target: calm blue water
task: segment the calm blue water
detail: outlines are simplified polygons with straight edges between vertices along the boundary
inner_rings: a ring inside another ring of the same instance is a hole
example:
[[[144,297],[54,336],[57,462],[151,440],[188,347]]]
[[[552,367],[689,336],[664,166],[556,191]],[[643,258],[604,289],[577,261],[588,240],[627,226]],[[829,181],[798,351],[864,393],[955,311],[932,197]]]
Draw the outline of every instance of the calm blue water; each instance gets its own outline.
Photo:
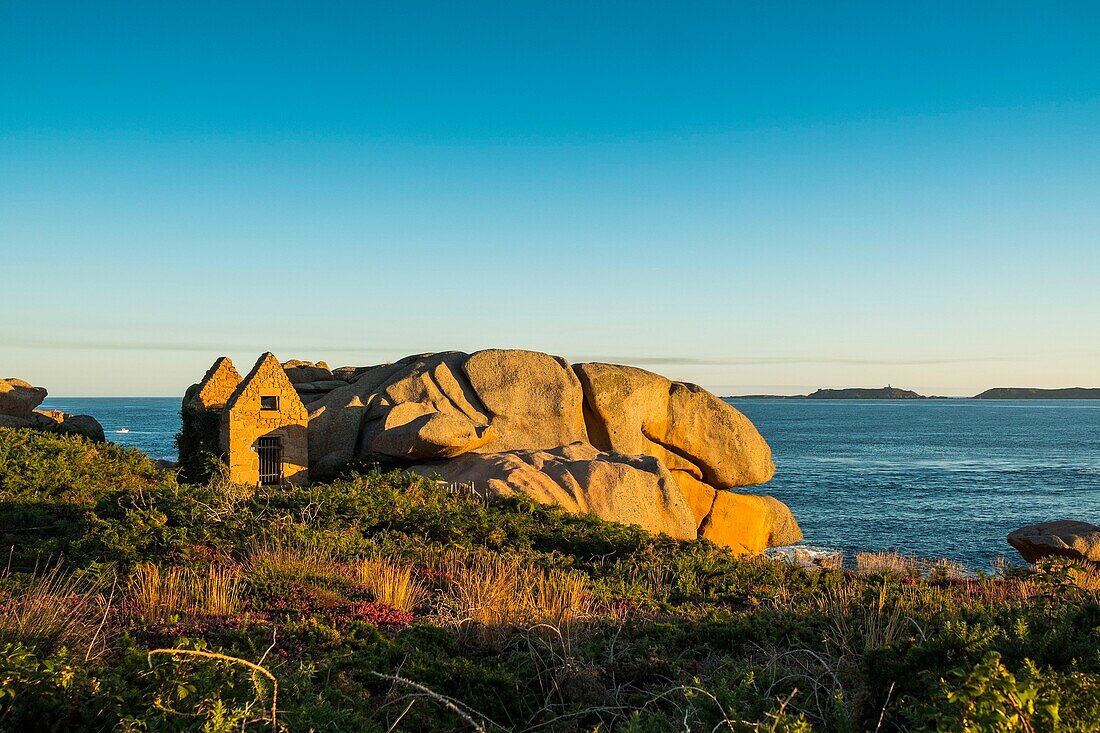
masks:
[[[180,428],[179,413],[182,397],[160,398],[62,398],[48,397],[39,409],[58,409],[71,414],[86,414],[96,418],[102,425],[108,440],[123,446],[138,448],[153,458],[176,460],[177,454],[174,438]],[[129,429],[128,433],[116,433],[121,428]]]
[[[855,551],[896,549],[908,554],[947,558],[984,568],[999,555],[1018,562],[1018,554],[1004,540],[1010,530],[1035,522],[1071,517],[1100,524],[1100,401],[993,401],[978,400],[916,401],[728,400],[754,421],[773,448],[778,471],[775,477],[763,490],[788,503],[802,527],[808,544],[841,549],[850,557]]]
[[[1100,401],[918,401],[730,400],[756,424],[773,448],[778,470],[774,480],[761,489],[788,503],[800,523],[809,545],[840,549],[850,556],[860,550],[898,550],[909,554],[948,558],[977,567],[987,566],[996,556],[1019,559],[1004,540],[1008,531],[1029,523],[1061,518],[1075,518],[1100,524]],[[174,437],[179,428],[179,398],[48,398],[44,407],[97,417],[111,441],[141,449],[154,458],[176,459]],[[115,433],[124,426],[130,433]]]

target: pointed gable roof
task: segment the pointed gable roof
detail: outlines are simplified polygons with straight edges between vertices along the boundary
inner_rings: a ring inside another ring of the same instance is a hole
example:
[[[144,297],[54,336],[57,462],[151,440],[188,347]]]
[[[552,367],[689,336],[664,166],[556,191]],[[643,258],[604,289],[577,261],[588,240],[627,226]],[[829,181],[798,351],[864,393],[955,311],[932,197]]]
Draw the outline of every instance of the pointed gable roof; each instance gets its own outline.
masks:
[[[214,362],[198,385],[189,401],[192,406],[208,409],[219,409],[224,407],[243,379],[228,357],[222,356]]]
[[[265,352],[259,358],[251,371],[244,378],[236,388],[226,404],[226,410],[232,410],[239,404],[258,395],[262,384],[264,392],[271,389],[287,399],[281,401],[280,412],[292,415],[296,413],[307,414],[306,410],[280,362],[271,352]]]

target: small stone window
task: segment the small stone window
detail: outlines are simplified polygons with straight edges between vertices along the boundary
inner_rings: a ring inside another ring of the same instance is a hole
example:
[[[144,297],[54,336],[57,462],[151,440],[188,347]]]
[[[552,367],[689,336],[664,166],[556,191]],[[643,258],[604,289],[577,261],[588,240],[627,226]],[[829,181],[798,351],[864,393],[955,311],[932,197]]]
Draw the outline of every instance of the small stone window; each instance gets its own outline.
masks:
[[[279,396],[260,396],[260,409],[264,411],[279,411]]]

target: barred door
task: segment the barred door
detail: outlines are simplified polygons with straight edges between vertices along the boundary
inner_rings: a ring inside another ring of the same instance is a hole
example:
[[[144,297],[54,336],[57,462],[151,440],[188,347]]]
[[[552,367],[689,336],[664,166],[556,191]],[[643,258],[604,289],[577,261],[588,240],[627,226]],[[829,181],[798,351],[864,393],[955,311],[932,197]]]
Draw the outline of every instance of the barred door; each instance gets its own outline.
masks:
[[[259,480],[261,485],[278,485],[282,483],[283,476],[282,465],[282,449],[280,439],[276,437],[260,437],[257,442],[257,451],[259,458]]]

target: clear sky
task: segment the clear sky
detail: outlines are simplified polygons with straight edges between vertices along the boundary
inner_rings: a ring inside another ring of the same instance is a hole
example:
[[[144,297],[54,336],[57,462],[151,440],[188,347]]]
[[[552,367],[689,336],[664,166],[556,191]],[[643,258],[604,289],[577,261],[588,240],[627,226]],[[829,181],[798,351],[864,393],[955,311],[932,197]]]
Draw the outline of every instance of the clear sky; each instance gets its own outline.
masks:
[[[422,351],[523,346],[585,360],[631,363],[706,386],[722,394],[891,384],[939,394],[971,394],[991,386],[1100,386],[1100,4],[1092,2],[536,2],[464,3],[0,2],[0,376],[20,376],[65,395],[178,395],[223,352],[247,368],[260,352],[363,366]]]

